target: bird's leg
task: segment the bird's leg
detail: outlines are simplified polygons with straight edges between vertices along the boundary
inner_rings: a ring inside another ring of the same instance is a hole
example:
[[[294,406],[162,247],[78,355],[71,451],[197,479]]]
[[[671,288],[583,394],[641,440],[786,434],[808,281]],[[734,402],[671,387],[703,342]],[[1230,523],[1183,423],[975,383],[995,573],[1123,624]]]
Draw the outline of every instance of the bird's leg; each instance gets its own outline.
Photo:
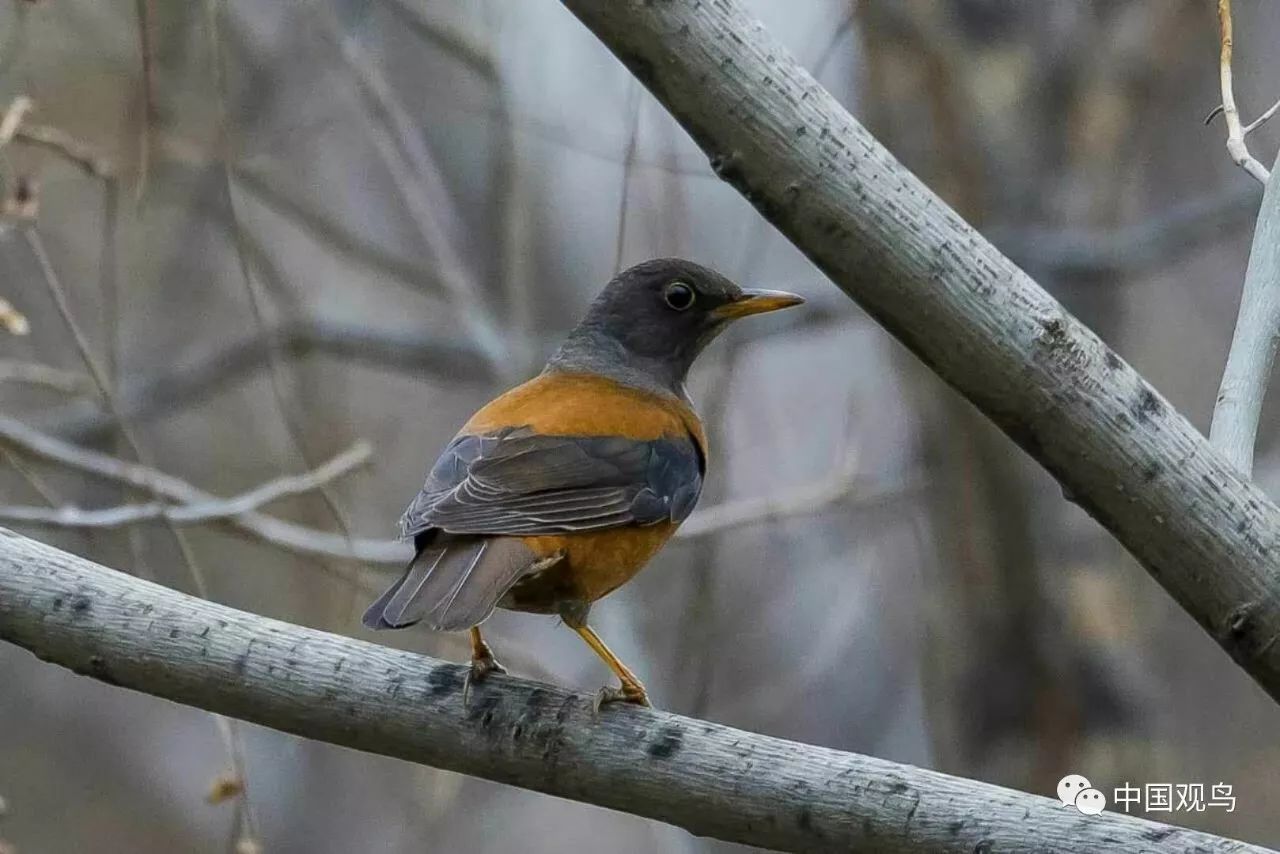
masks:
[[[498,662],[489,646],[484,640],[478,627],[472,627],[470,631],[471,651],[471,665],[464,684],[463,703],[466,705],[472,683],[478,684],[483,681],[493,672],[505,673],[506,669]]]
[[[596,699],[595,707],[597,711],[603,704],[620,701],[624,701],[647,707],[651,706],[646,690],[638,678],[609,648],[594,630],[587,625],[586,620],[587,607],[584,603],[561,608],[561,615],[566,625],[574,629],[589,647],[603,660],[620,681],[620,688],[606,687],[601,689]]]

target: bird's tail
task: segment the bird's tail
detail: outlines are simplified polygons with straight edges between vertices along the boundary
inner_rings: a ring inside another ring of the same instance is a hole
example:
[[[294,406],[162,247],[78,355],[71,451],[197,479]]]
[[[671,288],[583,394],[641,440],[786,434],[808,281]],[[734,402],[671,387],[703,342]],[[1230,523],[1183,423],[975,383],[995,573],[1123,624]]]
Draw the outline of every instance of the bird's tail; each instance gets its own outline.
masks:
[[[378,598],[363,615],[362,624],[369,629],[396,629],[424,622],[432,629],[447,631],[467,629],[486,619],[503,595],[536,560],[535,554],[518,539],[507,537],[457,537],[437,533],[420,548],[400,579]]]

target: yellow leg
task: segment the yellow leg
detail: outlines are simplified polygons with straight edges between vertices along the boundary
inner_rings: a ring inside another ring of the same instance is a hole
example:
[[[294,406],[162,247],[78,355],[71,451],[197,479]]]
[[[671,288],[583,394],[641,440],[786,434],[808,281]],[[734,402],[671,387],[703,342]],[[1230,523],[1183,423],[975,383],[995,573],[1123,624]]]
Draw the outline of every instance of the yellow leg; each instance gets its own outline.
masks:
[[[471,651],[471,665],[464,684],[463,699],[464,707],[467,703],[472,685],[482,682],[491,673],[506,673],[505,669],[495,658],[492,650],[484,640],[478,627],[472,627],[470,631]]]
[[[491,672],[497,672],[506,673],[505,669],[497,662],[492,650],[484,640],[478,627],[472,627],[470,630],[472,675],[475,681],[480,681]]]
[[[572,627],[590,648],[604,661],[621,682],[621,689],[605,689],[599,699],[601,703],[622,700],[644,706],[651,706],[644,686],[629,668],[614,654],[593,629],[585,625]]]

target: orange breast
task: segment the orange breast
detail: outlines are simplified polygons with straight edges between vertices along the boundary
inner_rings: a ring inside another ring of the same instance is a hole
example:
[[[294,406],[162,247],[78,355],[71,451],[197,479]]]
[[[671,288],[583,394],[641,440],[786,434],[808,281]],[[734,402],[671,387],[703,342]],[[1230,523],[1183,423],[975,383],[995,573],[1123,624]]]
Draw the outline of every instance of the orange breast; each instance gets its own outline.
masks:
[[[553,435],[615,435],[642,440],[692,435],[705,456],[707,449],[705,433],[696,413],[683,401],[626,386],[602,377],[584,374],[555,373],[541,375],[503,394],[479,410],[459,431],[459,435],[474,435],[511,427],[527,426],[539,433]]]

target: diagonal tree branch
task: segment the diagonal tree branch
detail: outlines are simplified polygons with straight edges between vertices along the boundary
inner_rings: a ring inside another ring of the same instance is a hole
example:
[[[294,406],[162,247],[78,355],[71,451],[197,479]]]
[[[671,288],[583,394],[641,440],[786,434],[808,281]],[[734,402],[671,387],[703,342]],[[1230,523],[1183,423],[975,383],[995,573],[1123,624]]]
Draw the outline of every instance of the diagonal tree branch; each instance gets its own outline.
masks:
[[[1257,433],[1265,395],[1275,359],[1280,333],[1280,187],[1268,180],[1257,217],[1235,329],[1216,400],[1210,432],[1211,443],[1246,475],[1252,474]]]
[[[834,282],[1044,466],[1088,513],[1102,523],[1272,697],[1280,700],[1280,509],[1227,461],[1137,373],[903,167],[735,1],[562,0],[676,117],[710,158],[713,168],[814,261]]]
[[[500,675],[472,688],[469,703],[463,703],[464,667],[238,611],[143,582],[0,528],[0,638],[83,675],[308,737],[460,772],[670,822],[697,834],[786,850],[862,851],[883,854],[974,851],[1051,852],[1264,852],[1255,846],[1112,813],[1085,817],[1055,800],[864,756],[811,746],[647,709],[614,706],[594,715],[591,697]]]

